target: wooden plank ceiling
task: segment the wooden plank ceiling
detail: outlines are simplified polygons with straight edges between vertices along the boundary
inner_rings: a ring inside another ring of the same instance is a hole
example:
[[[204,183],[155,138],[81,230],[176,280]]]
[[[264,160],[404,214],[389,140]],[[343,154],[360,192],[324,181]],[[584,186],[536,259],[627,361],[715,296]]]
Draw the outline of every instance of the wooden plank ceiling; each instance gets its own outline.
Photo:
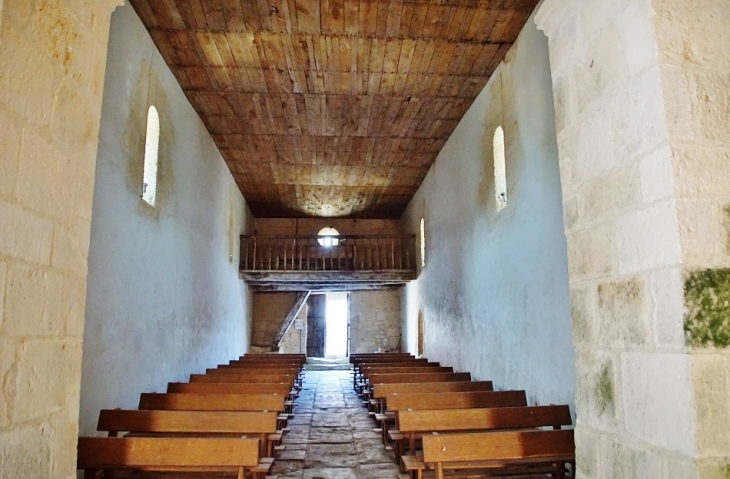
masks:
[[[131,0],[132,4],[218,146],[255,217],[335,216],[357,218],[398,218],[421,183],[443,145],[516,38],[538,0]]]

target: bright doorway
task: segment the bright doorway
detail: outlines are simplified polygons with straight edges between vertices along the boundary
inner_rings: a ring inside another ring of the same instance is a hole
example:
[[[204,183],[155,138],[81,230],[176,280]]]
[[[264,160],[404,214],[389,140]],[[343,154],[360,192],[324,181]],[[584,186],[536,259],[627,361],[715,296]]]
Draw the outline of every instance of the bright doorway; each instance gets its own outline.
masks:
[[[326,299],[325,358],[339,358],[346,357],[348,353],[349,333],[349,293],[326,293]]]

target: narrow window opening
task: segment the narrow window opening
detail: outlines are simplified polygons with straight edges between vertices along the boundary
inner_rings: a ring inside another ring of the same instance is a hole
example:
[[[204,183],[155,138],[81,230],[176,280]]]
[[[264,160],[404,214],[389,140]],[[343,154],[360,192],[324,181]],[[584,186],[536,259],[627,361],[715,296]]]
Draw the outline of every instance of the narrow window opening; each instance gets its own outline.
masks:
[[[426,251],[425,228],[425,222],[423,218],[421,218],[420,223],[420,247],[421,267],[425,267],[426,261]]]
[[[159,141],[160,129],[159,116],[157,110],[154,106],[150,106],[148,111],[143,174],[142,196],[143,200],[152,206],[156,205],[156,197],[158,165]]]
[[[507,192],[506,171],[505,146],[504,131],[500,125],[494,133],[493,142],[494,162],[495,196],[497,211],[501,211],[506,206],[508,201]]]
[[[339,236],[339,232],[335,229],[331,227],[324,227],[318,233],[318,237],[319,235],[318,241],[319,245],[326,247],[338,246],[340,241],[337,237]]]

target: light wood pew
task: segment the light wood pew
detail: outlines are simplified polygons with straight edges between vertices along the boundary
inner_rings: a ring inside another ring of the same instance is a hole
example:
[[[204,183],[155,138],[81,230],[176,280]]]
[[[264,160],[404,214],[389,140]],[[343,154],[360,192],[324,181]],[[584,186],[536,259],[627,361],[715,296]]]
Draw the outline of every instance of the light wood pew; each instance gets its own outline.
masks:
[[[368,380],[370,387],[363,389],[363,401],[368,401],[372,395],[374,387],[379,384],[410,383],[457,382],[461,381],[466,382],[471,382],[471,376],[469,372],[445,373],[433,372],[435,373],[402,373],[384,374],[380,373],[370,374]]]
[[[398,429],[398,412],[406,410],[429,410],[483,408],[508,407],[527,407],[527,398],[524,389],[515,391],[479,391],[432,393],[416,394],[418,393],[392,394],[386,398],[386,409],[384,413],[379,413],[374,416],[381,427],[384,443],[386,443],[389,436],[394,440],[400,440],[405,439]],[[388,424],[395,424],[395,430],[388,431]]]
[[[371,402],[371,406],[375,411],[380,412],[384,411],[386,406],[384,402],[387,397],[395,393],[427,393],[450,392],[477,391],[493,391],[493,385],[491,381],[447,381],[445,382],[409,383],[383,384],[375,384],[373,387],[373,399]]]
[[[238,358],[289,358],[306,360],[306,355],[299,353],[248,353]]]
[[[237,474],[238,479],[249,477],[263,477],[262,473],[254,473],[253,469],[259,467],[259,440],[255,438],[116,438],[81,437],[78,440],[77,469],[83,470],[85,479],[96,478],[98,471],[129,470],[176,471],[185,472],[225,472]]]
[[[298,369],[284,368],[276,368],[263,370],[258,368],[242,368],[232,367],[234,368],[212,369],[213,368],[206,369],[205,375],[228,375],[245,378],[252,376],[280,376],[284,375],[293,377],[296,386],[301,387],[302,379],[302,375]]]
[[[430,362],[425,358],[409,358],[401,360],[391,359],[384,362],[374,361],[376,362],[356,362],[353,366],[353,387],[356,390],[357,383],[361,376],[363,369],[371,367],[386,367],[397,368],[401,367],[440,366],[439,362]]]
[[[448,432],[480,432],[503,429],[527,429],[543,427],[551,427],[556,429],[573,424],[568,405],[552,406],[455,409],[399,411],[398,416],[398,427],[401,434],[406,436],[409,448],[409,457],[403,455],[403,441],[396,441],[396,457],[401,456],[401,462],[400,466],[406,469],[414,469],[414,461],[418,461],[415,455],[416,441],[423,436],[435,432],[441,433]]]
[[[234,371],[222,373],[218,374],[190,374],[190,382],[208,382],[249,383],[253,384],[258,383],[282,383],[290,385],[294,387],[298,376],[287,374],[256,374],[241,373]]]
[[[361,393],[364,388],[369,387],[369,379],[371,375],[378,374],[399,374],[422,373],[435,373],[439,372],[446,373],[453,373],[453,367],[437,366],[430,366],[421,365],[417,366],[403,367],[398,368],[388,367],[381,368],[372,366],[361,369],[360,379],[356,385],[356,391]]]
[[[575,455],[574,430],[556,430],[554,431],[506,431],[470,434],[431,434],[423,437],[423,462],[435,469],[435,479],[441,479],[462,473],[486,472],[490,475],[508,475],[544,472],[550,473],[553,479],[565,478],[566,464],[571,464],[574,472]],[[423,470],[418,469],[412,477],[421,479]],[[447,475],[446,470],[454,471]]]
[[[293,363],[302,364],[306,363],[306,358],[290,358],[262,357],[253,357],[245,356],[238,359],[230,360],[229,363],[241,363],[254,362],[277,363]]]
[[[278,413],[274,412],[252,411],[180,411],[158,410],[115,410],[101,410],[96,431],[107,432],[109,437],[117,437],[120,432],[127,432],[133,435],[159,434],[184,436],[201,435],[224,435],[236,437],[255,435],[260,439],[260,457],[273,457],[273,444],[281,438],[277,428]]]
[[[286,411],[284,396],[275,394],[241,394],[219,393],[141,393],[138,409],[143,410],[175,410],[198,411],[272,411],[278,413],[278,422],[277,429],[284,428],[289,417]]]
[[[256,368],[263,369],[271,369],[286,368],[297,369],[299,372],[302,369],[300,364],[287,362],[281,363],[276,363],[260,362],[256,363],[249,362],[245,363],[240,363],[218,364],[217,369],[237,368],[252,369]]]
[[[248,383],[206,383],[202,382],[194,383],[181,383],[173,382],[168,384],[167,393],[207,393],[230,394],[268,394],[281,395],[285,397],[285,412],[292,413],[294,399],[298,396],[298,391],[287,384],[283,383],[258,383],[252,384]]]

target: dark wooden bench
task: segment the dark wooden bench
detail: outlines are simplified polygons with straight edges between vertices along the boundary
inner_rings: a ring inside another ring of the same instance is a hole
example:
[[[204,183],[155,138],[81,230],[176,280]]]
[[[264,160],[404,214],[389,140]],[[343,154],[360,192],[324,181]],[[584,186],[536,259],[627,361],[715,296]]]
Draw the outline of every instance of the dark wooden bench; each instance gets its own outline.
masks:
[[[556,429],[572,425],[572,420],[568,405],[551,406],[484,408],[401,411],[398,414],[398,430],[404,439],[396,441],[396,454],[401,456],[401,467],[413,470],[414,461],[421,461],[415,456],[416,444],[418,439],[434,432],[442,433],[447,432],[481,432],[505,429],[527,429],[545,427]],[[408,444],[409,456],[403,455],[405,440]],[[394,434],[390,437],[395,439]]]
[[[129,470],[152,471],[174,471],[188,473],[230,473],[237,474],[238,479],[249,477],[260,478],[265,476],[265,472],[253,471],[259,467],[259,439],[253,438],[146,438],[141,437],[119,438],[80,437],[78,441],[77,469],[83,470],[85,479],[96,478],[99,471]]]
[[[376,420],[381,427],[384,443],[387,443],[388,435],[388,424],[395,424],[395,430],[390,432],[395,440],[402,439],[398,430],[398,412],[406,410],[429,410],[483,408],[508,407],[527,407],[527,398],[524,390],[517,391],[476,391],[416,394],[418,393],[393,394],[386,397],[385,412],[376,414]]]
[[[281,431],[277,430],[278,413],[274,412],[250,411],[187,411],[153,410],[115,410],[101,410],[96,431],[107,432],[109,437],[117,437],[120,432],[127,432],[131,435],[150,434],[182,435],[186,436],[197,435],[223,435],[237,437],[255,435],[260,439],[260,457],[273,457],[273,448],[275,443],[281,440]]]
[[[575,447],[573,430],[512,431],[462,434],[432,434],[423,437],[423,458],[421,462],[434,470],[436,479],[467,475],[473,478],[475,473],[485,473],[489,475],[516,475],[542,473],[549,473],[555,479],[563,479],[566,474],[566,464],[571,464],[573,472],[575,461]],[[421,479],[425,468],[418,467],[410,477]]]

